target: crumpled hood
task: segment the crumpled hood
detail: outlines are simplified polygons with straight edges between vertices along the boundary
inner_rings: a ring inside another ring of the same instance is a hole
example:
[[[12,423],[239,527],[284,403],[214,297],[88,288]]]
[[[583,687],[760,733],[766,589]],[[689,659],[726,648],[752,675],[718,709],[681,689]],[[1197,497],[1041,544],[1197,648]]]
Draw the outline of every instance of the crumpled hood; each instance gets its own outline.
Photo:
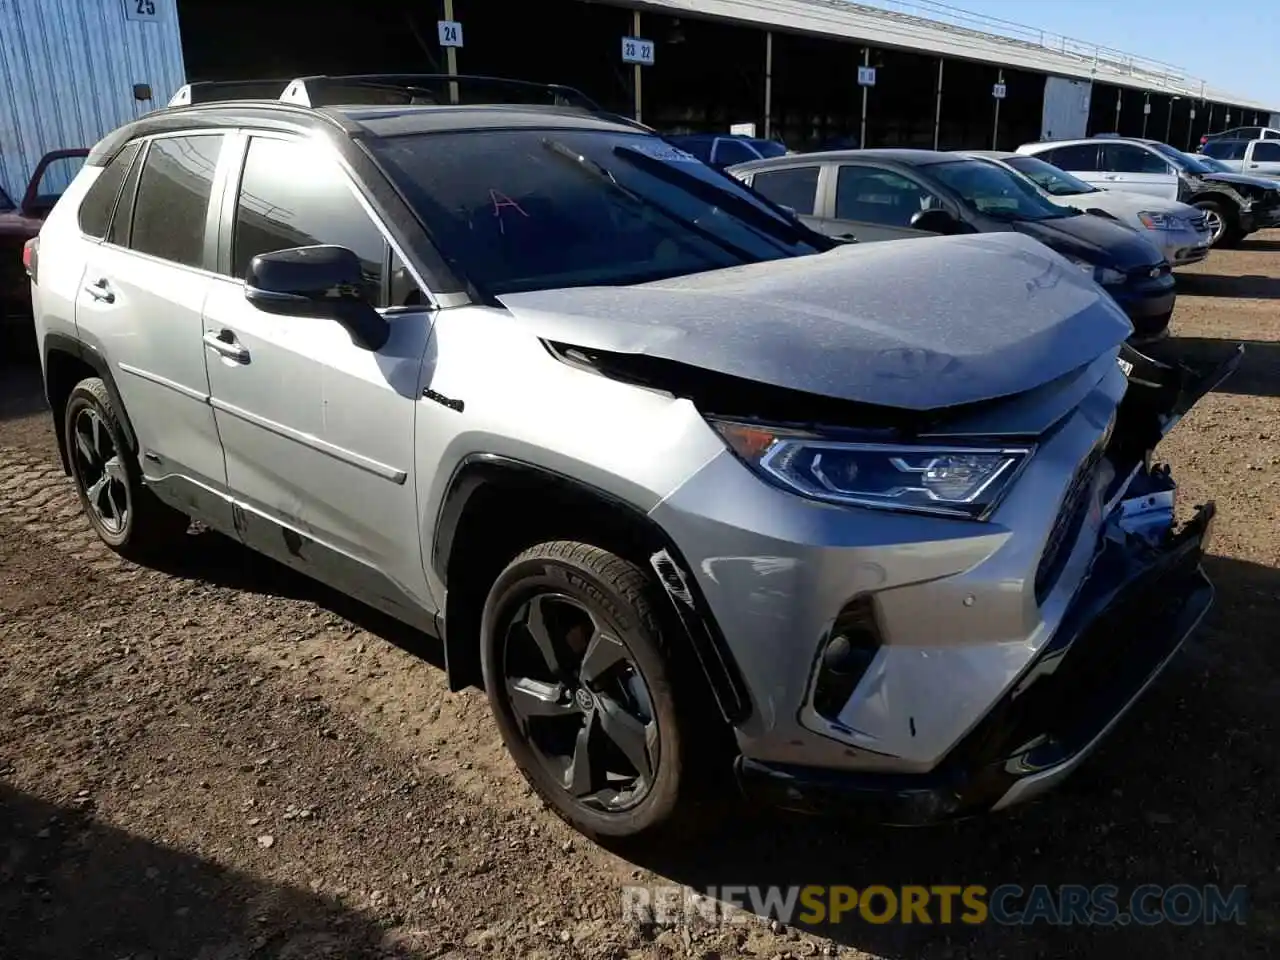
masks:
[[[1277,190],[1277,183],[1275,179],[1266,177],[1242,174],[1215,172],[1204,174],[1196,174],[1200,179],[1207,182],[1229,184],[1236,186],[1245,186],[1258,188],[1264,190]]]
[[[930,410],[1017,394],[1058,378],[1121,344],[1133,331],[1122,310],[1090,278],[1039,243],[1013,232],[845,246],[823,254],[773,261],[632,286],[583,287],[510,294],[499,298],[511,313],[544,339],[594,350],[651,356],[749,380],[833,398],[912,410]]]

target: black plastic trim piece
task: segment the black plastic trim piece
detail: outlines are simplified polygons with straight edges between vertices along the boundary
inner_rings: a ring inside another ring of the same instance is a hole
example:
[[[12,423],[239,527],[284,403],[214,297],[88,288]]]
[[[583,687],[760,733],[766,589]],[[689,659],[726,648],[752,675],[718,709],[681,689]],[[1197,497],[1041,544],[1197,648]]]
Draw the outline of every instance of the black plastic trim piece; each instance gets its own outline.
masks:
[[[503,455],[479,453],[464,457],[450,479],[438,513],[432,539],[431,561],[433,570],[447,587],[447,569],[460,522],[472,496],[489,484],[519,479],[527,483],[549,484],[577,496],[592,499],[621,513],[645,529],[660,548],[651,558],[651,563],[659,560],[676,572],[680,589],[674,591],[667,575],[658,575],[685,630],[725,720],[734,725],[751,713],[751,702],[739,668],[686,562],[669,536],[651,517],[610,493],[550,469]]]
[[[77,339],[59,333],[48,333],[44,339],[44,350],[46,378],[45,389],[47,402],[55,419],[55,433],[65,464],[66,452],[63,448],[62,425],[56,421],[56,410],[53,397],[49,395],[48,372],[52,355],[58,353],[70,355],[92,368],[104,382],[115,412],[120,421],[130,451],[136,454],[138,450],[137,438],[108,363],[96,349]]]

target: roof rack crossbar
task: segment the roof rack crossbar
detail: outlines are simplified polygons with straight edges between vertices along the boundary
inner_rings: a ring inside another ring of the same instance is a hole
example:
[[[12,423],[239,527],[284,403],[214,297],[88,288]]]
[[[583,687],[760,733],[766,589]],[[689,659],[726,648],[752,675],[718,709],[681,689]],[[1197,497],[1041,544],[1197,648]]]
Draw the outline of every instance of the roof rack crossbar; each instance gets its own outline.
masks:
[[[200,81],[186,84],[178,89],[166,105],[173,107],[224,101],[247,100],[280,100],[291,80],[287,79],[271,79],[224,81]]]

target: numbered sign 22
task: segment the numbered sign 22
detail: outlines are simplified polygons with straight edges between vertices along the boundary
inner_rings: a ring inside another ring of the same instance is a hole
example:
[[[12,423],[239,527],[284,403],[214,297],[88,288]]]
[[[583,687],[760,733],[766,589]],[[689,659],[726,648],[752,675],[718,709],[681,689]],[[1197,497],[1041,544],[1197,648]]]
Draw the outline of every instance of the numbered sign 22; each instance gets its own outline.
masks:
[[[455,21],[443,21],[438,21],[438,35],[440,47],[463,47],[463,40],[462,23]]]
[[[629,63],[650,66],[654,64],[655,45],[653,41],[635,37],[622,37],[622,59],[624,63]]]
[[[162,17],[164,5],[168,0],[122,0],[127,20],[144,21],[157,21]]]

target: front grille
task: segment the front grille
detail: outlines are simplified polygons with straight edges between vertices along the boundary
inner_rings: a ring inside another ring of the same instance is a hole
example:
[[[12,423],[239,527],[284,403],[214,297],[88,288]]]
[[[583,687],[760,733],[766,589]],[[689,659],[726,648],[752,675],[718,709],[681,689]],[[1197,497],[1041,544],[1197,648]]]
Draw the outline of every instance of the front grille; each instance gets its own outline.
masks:
[[[1099,443],[1079,466],[1063,499],[1061,508],[1047,539],[1035,576],[1034,587],[1037,604],[1041,603],[1056,583],[1071,552],[1070,548],[1077,538],[1087,512],[1094,478],[1103,455],[1104,445]]]

